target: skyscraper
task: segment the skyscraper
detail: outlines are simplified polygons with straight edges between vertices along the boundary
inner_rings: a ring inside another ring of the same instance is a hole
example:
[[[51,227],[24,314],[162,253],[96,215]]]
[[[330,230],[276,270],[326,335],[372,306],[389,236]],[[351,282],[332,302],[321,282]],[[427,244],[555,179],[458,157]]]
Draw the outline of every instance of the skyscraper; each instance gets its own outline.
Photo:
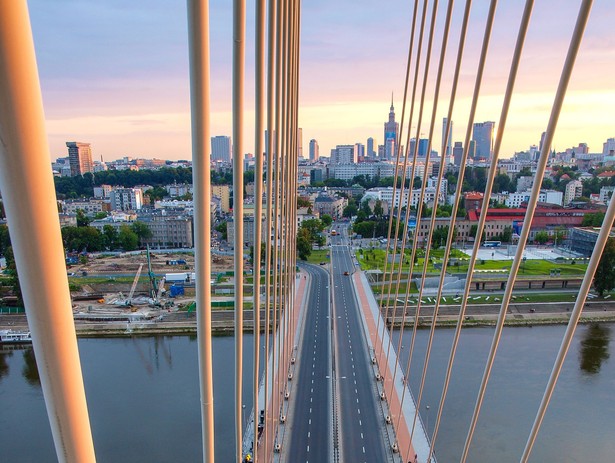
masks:
[[[87,172],[92,172],[93,170],[91,147],[89,143],[75,142],[66,142],[66,146],[68,147],[69,161],[71,176],[82,175]]]
[[[302,134],[302,128],[298,128],[297,139],[297,145],[298,153],[298,157],[301,158],[303,157],[303,153]]]
[[[374,138],[370,137],[367,140],[367,151],[366,155],[371,159],[375,159],[377,154],[374,148],[376,145]]]
[[[461,161],[463,154],[463,146],[462,142],[455,142],[454,145],[452,152],[453,150],[453,163],[456,167],[461,165]]]
[[[448,164],[452,151],[453,145],[452,141],[453,135],[453,121],[450,122],[450,129],[448,135],[448,138],[446,144],[444,144],[444,140],[447,138],[446,136],[447,122],[448,122],[447,118],[443,118],[442,135],[442,139],[444,150],[442,154],[445,159],[445,163]]]
[[[319,147],[318,143],[316,139],[311,139],[309,145],[309,159],[312,163],[313,162],[317,161],[319,157]]]
[[[227,136],[215,136],[211,138],[211,161],[219,161],[226,162],[230,163],[232,158],[232,147],[231,138]]]
[[[476,148],[475,157],[490,160],[493,153],[494,133],[495,122],[487,121],[488,122],[474,123],[473,128],[473,140],[476,144]]]
[[[397,137],[399,129],[399,124],[395,120],[395,115],[393,103],[393,94],[392,97],[388,121],[384,123],[384,135],[385,157],[388,160],[392,159],[396,156],[397,148]]]

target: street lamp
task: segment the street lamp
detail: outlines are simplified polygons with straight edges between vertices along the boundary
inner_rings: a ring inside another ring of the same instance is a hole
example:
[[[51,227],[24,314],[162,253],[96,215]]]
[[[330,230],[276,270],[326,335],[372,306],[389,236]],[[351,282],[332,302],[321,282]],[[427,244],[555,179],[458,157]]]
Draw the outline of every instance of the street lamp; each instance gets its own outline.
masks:
[[[430,406],[428,405],[425,406],[426,410],[426,427],[425,432],[427,437],[429,434],[429,432],[428,428],[429,428],[428,424],[429,418],[429,414]]]

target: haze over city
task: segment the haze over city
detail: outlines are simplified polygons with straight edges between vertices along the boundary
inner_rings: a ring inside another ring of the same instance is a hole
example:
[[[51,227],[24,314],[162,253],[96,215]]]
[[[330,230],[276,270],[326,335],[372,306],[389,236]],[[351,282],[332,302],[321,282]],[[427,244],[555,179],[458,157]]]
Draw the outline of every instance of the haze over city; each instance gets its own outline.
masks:
[[[90,141],[95,159],[113,160],[127,155],[169,159],[191,159],[190,138],[186,3],[174,2],[67,1],[47,2],[29,1],[52,158],[66,155],[66,140]],[[366,143],[368,136],[382,144],[382,124],[387,118],[392,91],[398,122],[401,117],[403,85],[413,5],[408,2],[366,2],[317,0],[303,3],[302,26],[300,118],[304,150],[311,138],[317,139],[323,156],[338,144]],[[550,0],[536,3],[501,156],[506,158],[539,142],[546,125],[578,5],[574,2]],[[615,135],[611,117],[615,94],[611,88],[614,47],[607,35],[615,16],[615,7],[606,0],[595,2],[553,146],[560,151],[585,141],[591,152],[602,152],[602,142]],[[212,71],[212,135],[231,135],[231,4],[214,0],[211,7]],[[521,9],[502,1],[498,10],[476,122],[490,120],[497,122]],[[455,112],[453,141],[463,141],[469,104],[488,2],[474,2],[467,47]],[[447,53],[447,64],[434,133],[434,149],[440,151],[440,123],[446,112],[463,4],[455,5],[454,23]],[[253,107],[252,61],[247,62],[246,128],[252,127]],[[247,28],[248,48],[253,46],[253,4],[249,5]],[[429,82],[433,82],[440,48],[434,47]],[[246,129],[246,151],[253,151],[253,130]],[[426,137],[431,107],[428,103],[421,132]],[[438,25],[443,23],[446,5],[443,1],[438,12]],[[432,98],[434,88],[427,86],[428,100]],[[438,27],[436,43],[442,35]]]

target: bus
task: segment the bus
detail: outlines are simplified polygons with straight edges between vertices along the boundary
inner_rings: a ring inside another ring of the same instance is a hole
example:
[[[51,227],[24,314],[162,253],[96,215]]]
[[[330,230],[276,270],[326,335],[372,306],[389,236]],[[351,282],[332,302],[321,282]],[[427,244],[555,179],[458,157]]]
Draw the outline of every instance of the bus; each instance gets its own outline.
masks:
[[[500,242],[502,241],[484,241],[483,244],[484,247],[500,247],[502,243]]]

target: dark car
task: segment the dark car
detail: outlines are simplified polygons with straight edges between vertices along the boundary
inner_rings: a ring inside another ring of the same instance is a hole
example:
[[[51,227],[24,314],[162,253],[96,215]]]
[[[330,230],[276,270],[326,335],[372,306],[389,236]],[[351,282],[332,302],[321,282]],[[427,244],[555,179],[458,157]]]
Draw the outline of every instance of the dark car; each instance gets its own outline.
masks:
[[[343,276],[348,276],[349,274],[348,270],[347,272],[346,270],[343,274],[345,275]]]

